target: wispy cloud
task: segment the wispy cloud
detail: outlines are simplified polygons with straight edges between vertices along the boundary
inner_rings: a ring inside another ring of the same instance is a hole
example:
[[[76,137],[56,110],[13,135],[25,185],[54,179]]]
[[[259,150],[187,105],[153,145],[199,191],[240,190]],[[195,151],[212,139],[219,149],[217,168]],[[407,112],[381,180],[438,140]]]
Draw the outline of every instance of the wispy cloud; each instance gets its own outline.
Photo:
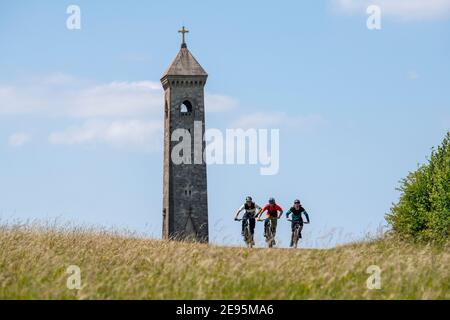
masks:
[[[105,84],[84,84],[80,82],[72,83],[69,76],[59,75],[52,77],[48,77],[41,81],[11,85],[0,85],[0,114],[37,114],[43,116],[63,116],[83,118],[98,117],[107,117],[149,115],[162,112],[162,90],[160,84],[152,81],[124,82],[113,82]]]
[[[88,120],[82,124],[69,127],[62,131],[50,133],[49,142],[55,145],[93,145],[104,144],[121,149],[141,151],[151,151],[160,150],[162,141],[162,123],[158,121],[124,120],[107,121],[105,120]]]
[[[206,112],[224,112],[229,111],[235,109],[238,105],[238,101],[235,99],[231,97],[223,95],[215,94],[206,94],[205,97],[205,106]]]
[[[30,141],[31,140],[31,136],[29,134],[22,132],[17,132],[19,133],[15,133],[9,136],[8,143],[11,147],[20,147],[24,145]]]
[[[5,85],[0,84],[0,115],[36,115],[49,118],[61,117],[72,119],[78,123],[70,127],[50,134],[49,142],[56,145],[103,144],[124,149],[138,149],[150,151],[157,147],[162,134],[163,92],[160,82],[147,80],[130,82],[122,81],[115,81],[107,83],[97,83],[87,80],[60,73],[55,73],[41,77],[31,77],[18,83]],[[237,100],[229,96],[218,94],[205,94],[205,104],[208,112],[224,112],[234,109],[238,104]],[[17,146],[24,144],[28,141],[26,135],[10,137],[10,144]]]
[[[439,18],[450,17],[450,0],[331,0],[332,6],[335,12],[346,14],[358,14],[362,15],[366,14],[366,8],[370,5],[379,5],[383,16],[389,16],[402,21],[410,21],[436,19]]]
[[[126,116],[151,115],[162,111],[162,103],[163,99],[161,85],[157,83],[149,81],[142,81],[138,82],[114,82],[84,89],[78,92],[70,92],[67,97],[70,101],[68,111],[71,116],[78,117],[96,117],[101,116],[105,117],[112,116]]]
[[[154,116],[163,112],[163,91],[160,82],[147,80],[131,82],[116,81],[102,84],[98,84],[59,73],[39,78],[32,78],[15,85],[0,85],[0,114],[38,114],[44,116],[64,116],[78,118]],[[237,101],[229,96],[217,94],[206,94],[205,102],[208,112],[222,112],[230,110],[237,106]]]

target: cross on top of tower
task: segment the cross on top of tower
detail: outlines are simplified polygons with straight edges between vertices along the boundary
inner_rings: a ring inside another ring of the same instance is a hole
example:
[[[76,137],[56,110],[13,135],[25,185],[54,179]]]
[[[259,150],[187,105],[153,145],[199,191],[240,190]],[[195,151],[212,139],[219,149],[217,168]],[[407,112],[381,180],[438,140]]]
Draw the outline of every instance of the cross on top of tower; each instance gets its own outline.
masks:
[[[186,47],[185,37],[185,33],[187,33],[190,31],[188,30],[183,26],[182,29],[181,28],[178,32],[182,34],[182,45],[180,46],[185,47]]]

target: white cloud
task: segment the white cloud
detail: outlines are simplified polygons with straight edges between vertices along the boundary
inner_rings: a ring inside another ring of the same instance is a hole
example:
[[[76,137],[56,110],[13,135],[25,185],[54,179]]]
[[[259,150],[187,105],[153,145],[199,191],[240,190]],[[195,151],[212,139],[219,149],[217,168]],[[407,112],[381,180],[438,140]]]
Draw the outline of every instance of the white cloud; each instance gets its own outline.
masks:
[[[162,112],[163,91],[160,84],[152,81],[124,82],[113,82],[105,84],[88,84],[75,80],[69,76],[59,74],[43,78],[43,81],[35,81],[13,86],[0,86],[0,114],[36,114],[44,116],[63,116],[83,118],[98,117],[107,117],[149,115]]]
[[[18,147],[22,146],[31,140],[31,136],[29,134],[21,132],[19,132],[11,135],[8,140],[8,144],[13,147]]]
[[[283,112],[257,112],[240,116],[239,118],[232,123],[232,128],[240,128],[244,129],[249,128],[284,128],[286,127],[309,131],[310,130],[326,124],[327,122],[322,116],[317,114],[302,116],[295,116],[289,115]]]
[[[69,127],[63,131],[50,133],[49,142],[56,145],[75,145],[86,144],[90,145],[105,144],[117,148],[130,150],[149,151],[160,150],[162,141],[162,123],[158,121],[126,120],[116,120],[112,121],[98,120],[87,120],[81,125]]]
[[[155,141],[161,140],[163,121],[163,90],[161,84],[155,81],[148,81],[97,83],[60,73],[55,73],[40,77],[32,77],[23,80],[17,84],[0,85],[0,115],[36,115],[47,118],[62,117],[70,119],[82,119],[81,123],[58,132],[51,133],[48,140],[53,144],[63,144],[67,145],[82,144],[97,144],[101,143],[116,147],[130,147],[134,149],[150,150],[155,147]],[[226,95],[214,94],[205,94],[205,104],[207,112],[225,112],[233,109],[239,104],[236,100]],[[22,143],[17,136],[13,142],[18,145],[26,143],[26,138]]]
[[[113,82],[102,84],[97,84],[60,73],[56,73],[39,78],[35,77],[17,85],[0,85],[0,115],[11,114],[35,114],[43,116],[63,116],[75,118],[116,117],[155,116],[163,112],[163,90],[161,84],[155,81]],[[208,112],[222,112],[231,110],[238,105],[237,101],[229,96],[217,94],[205,94],[205,105]]]
[[[224,112],[229,111],[235,109],[238,105],[238,101],[228,96],[216,94],[206,94],[205,97],[205,106],[206,112]]]
[[[163,96],[161,84],[149,81],[141,81],[139,82],[114,82],[87,88],[77,92],[69,92],[66,97],[68,101],[68,115],[76,117],[120,116],[128,116],[145,115],[158,113],[162,113]]]
[[[450,16],[450,0],[331,0],[332,6],[337,12],[347,14],[358,14],[365,15],[367,7],[370,5],[376,5],[380,6],[382,15],[390,16],[399,20],[407,21],[442,18]]]

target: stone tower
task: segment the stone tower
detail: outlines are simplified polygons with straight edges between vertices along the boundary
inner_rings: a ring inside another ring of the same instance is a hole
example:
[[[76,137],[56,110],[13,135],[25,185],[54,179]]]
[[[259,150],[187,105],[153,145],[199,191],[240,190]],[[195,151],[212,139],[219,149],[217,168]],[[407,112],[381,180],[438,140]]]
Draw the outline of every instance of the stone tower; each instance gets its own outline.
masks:
[[[163,239],[194,240],[208,243],[208,214],[207,191],[207,173],[206,164],[203,159],[203,153],[205,146],[203,135],[205,128],[204,88],[208,75],[186,47],[185,36],[187,31],[184,27],[178,32],[182,33],[182,40],[181,49],[161,79],[164,90],[164,138],[163,193]],[[181,129],[192,138],[189,142],[191,147],[190,160],[185,159],[186,154],[181,154],[183,162],[177,164],[172,158],[172,151],[183,139],[173,134],[176,129]]]

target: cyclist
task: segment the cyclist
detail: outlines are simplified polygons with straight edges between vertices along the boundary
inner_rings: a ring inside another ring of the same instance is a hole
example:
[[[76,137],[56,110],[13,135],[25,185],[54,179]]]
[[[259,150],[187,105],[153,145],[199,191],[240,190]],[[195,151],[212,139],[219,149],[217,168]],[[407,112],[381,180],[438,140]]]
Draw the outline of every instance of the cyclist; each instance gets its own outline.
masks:
[[[251,196],[247,196],[245,200],[245,202],[237,211],[235,216],[235,220],[239,220],[238,219],[239,214],[243,211],[245,211],[243,216],[242,223],[242,236],[244,236],[244,230],[247,218],[250,225],[251,234],[254,235],[255,223],[255,216],[256,210],[261,210],[261,207],[256,204],[253,200]]]
[[[291,229],[292,230],[291,237],[290,247],[294,246],[293,245],[293,238],[295,229],[299,224],[299,238],[302,238],[301,233],[301,232],[303,228],[304,221],[302,215],[303,214],[306,218],[306,223],[310,222],[309,216],[305,209],[301,206],[300,200],[296,199],[293,206],[286,213],[286,218],[288,219],[290,214],[292,214],[292,218]]]
[[[268,224],[270,220],[272,224],[272,234],[274,239],[275,237],[277,225],[277,219],[281,218],[282,212],[283,214],[283,209],[277,204],[276,203],[275,199],[271,197],[268,204],[267,204],[259,211],[258,216],[258,220],[261,221],[261,214],[267,211],[266,218],[264,226],[264,235],[267,239],[266,229]],[[273,240],[273,244],[275,244],[275,240]]]

